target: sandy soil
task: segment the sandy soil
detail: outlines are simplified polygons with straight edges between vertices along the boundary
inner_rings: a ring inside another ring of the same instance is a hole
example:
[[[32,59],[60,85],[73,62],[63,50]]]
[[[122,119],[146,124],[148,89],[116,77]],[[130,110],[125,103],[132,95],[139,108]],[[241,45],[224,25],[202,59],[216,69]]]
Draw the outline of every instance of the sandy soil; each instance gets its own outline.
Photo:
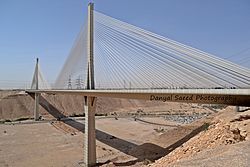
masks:
[[[98,112],[108,113],[108,117],[96,117],[97,161],[99,166],[148,166],[190,166],[250,166],[249,160],[250,146],[249,135],[250,137],[250,111],[240,113],[234,112],[233,108],[229,107],[217,113],[215,113],[206,107],[199,105],[172,103],[157,103],[116,99],[98,99]],[[0,124],[0,166],[83,166],[84,120],[70,120],[66,119],[61,121],[34,122],[30,120],[15,124],[11,123]],[[40,111],[43,117],[49,120],[54,117],[58,117],[83,113],[83,100],[81,96],[50,96],[44,95],[40,103],[42,107]],[[22,117],[32,117],[33,109],[33,101],[32,97],[22,92],[0,92],[0,119],[14,119]],[[170,120],[166,120],[164,116],[177,114],[192,115],[192,113],[203,113],[207,116],[190,124],[184,124]],[[136,111],[141,108],[142,113]],[[206,115],[208,113],[214,113],[210,115]]]
[[[64,122],[58,121],[47,123],[33,123],[29,121],[25,123],[19,124],[4,124],[0,125],[0,166],[78,166],[83,160],[83,135],[84,121],[68,121]],[[139,166],[143,164],[145,160],[153,161],[168,153],[170,148],[178,147],[178,141],[197,128],[198,124],[194,126],[184,127],[179,126],[174,127],[155,125],[154,122],[160,122],[167,125],[175,123],[167,121],[161,117],[149,118],[141,118],[144,120],[153,122],[151,124],[140,121],[136,121],[131,117],[126,118],[118,118],[118,121],[114,118],[100,118],[96,120],[97,132],[97,161],[105,166],[109,165],[108,161],[111,161],[113,165],[130,165]]]
[[[0,166],[17,166],[21,167],[34,166],[73,166],[82,158],[83,152],[83,135],[78,133],[75,137],[69,134],[65,134],[52,127],[53,126],[45,122],[40,124],[13,125],[1,125],[0,128]]]

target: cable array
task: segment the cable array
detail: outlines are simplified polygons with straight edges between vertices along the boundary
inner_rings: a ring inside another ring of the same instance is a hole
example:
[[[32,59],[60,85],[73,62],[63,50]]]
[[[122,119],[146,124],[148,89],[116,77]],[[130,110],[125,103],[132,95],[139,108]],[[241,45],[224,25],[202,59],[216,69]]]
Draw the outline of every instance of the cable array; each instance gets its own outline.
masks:
[[[95,37],[95,71],[96,87],[105,89],[120,88],[142,89],[145,88],[214,88],[221,87],[219,88],[231,87],[244,88],[250,86],[250,70],[228,61],[196,49],[177,42],[156,34],[118,20],[95,11],[94,15],[95,17],[95,29],[94,33]]]
[[[53,86],[54,89],[83,89],[86,85],[86,81],[85,83],[87,72],[87,26],[86,21],[85,23],[77,37],[71,50],[68,57],[67,58],[64,65],[57,78]]]
[[[50,85],[45,78],[42,72],[41,68],[39,64],[36,65],[38,65],[38,88],[41,89],[51,89],[51,86]],[[35,70],[32,81],[31,85],[31,89],[36,89],[36,81],[37,83],[36,79],[35,74],[36,76],[37,70],[36,72],[37,69],[35,69]]]
[[[95,85],[96,89],[150,89],[185,88],[250,88],[250,70],[246,68],[215,56],[164,37],[113,18],[96,11],[94,13],[94,63]],[[87,68],[87,23],[81,30],[61,71],[54,85],[55,89],[82,89],[86,88]]]

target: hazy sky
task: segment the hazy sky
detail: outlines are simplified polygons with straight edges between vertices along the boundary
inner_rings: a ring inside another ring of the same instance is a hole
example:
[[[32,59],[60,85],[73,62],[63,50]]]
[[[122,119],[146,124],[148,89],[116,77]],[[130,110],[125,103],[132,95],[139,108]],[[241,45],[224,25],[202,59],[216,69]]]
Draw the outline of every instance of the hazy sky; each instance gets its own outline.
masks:
[[[223,58],[227,58],[250,68],[250,0],[94,0],[96,10],[105,14],[156,33]],[[33,75],[36,57],[40,57],[40,64],[44,74],[50,82],[54,81],[61,68],[86,17],[88,0],[0,0],[0,88],[13,87],[17,85],[23,85],[31,80]]]

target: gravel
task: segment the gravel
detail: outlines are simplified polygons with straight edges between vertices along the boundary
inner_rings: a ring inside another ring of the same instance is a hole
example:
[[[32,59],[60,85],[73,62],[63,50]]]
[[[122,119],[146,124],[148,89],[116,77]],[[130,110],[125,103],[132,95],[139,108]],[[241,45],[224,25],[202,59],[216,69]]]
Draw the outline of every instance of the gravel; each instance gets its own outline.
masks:
[[[176,122],[182,124],[189,124],[195,121],[196,120],[200,119],[209,115],[209,114],[204,113],[204,114],[195,113],[191,115],[169,115],[165,116],[165,119],[171,121]]]

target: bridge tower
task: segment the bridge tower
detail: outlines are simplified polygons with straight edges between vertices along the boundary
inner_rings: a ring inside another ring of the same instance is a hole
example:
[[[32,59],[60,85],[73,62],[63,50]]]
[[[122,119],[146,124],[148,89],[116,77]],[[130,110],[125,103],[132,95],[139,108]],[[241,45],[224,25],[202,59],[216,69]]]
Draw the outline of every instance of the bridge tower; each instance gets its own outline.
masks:
[[[35,100],[34,115],[34,119],[36,122],[39,118],[39,101],[40,95],[39,93],[35,93]],[[39,88],[39,83],[38,85],[39,81],[39,68],[38,66],[39,60],[37,57],[36,62],[36,64],[34,77],[35,83],[35,89],[38,90]]]
[[[95,121],[95,115],[96,101],[96,97],[85,96],[84,98],[85,102],[84,104],[85,116],[85,133],[84,158],[84,162],[86,166],[94,166],[96,163],[96,142]],[[93,18],[93,13],[94,5],[93,3],[89,3],[88,8],[88,25],[87,50],[88,60],[87,81],[87,89],[91,90],[95,89],[94,74],[94,50],[93,42],[94,34],[93,25],[94,27]]]

